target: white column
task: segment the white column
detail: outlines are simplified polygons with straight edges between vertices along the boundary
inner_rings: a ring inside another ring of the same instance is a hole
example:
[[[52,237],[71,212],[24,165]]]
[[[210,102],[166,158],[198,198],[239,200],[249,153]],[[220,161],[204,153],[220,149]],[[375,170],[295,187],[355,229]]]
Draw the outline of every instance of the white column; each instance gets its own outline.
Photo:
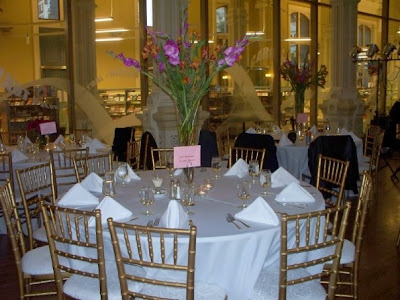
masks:
[[[325,120],[329,120],[332,128],[343,127],[353,131],[358,135],[362,134],[362,118],[364,111],[364,106],[362,102],[358,97],[355,80],[356,70],[356,66],[350,55],[351,50],[357,43],[357,7],[359,0],[331,0],[332,7],[333,27],[331,44],[332,50],[332,55],[331,86],[330,97],[320,106],[323,111]]]
[[[151,94],[148,99],[147,105],[143,112],[143,129],[152,133],[159,147],[172,147],[178,145],[179,142],[177,132],[177,121],[175,109],[172,99],[155,85],[153,85]],[[158,0],[153,0],[153,30],[168,33],[172,38],[176,38],[178,36],[181,25],[181,14],[182,10],[187,4],[187,0],[176,0],[172,1]],[[199,130],[202,123],[207,116],[200,111],[198,126]]]

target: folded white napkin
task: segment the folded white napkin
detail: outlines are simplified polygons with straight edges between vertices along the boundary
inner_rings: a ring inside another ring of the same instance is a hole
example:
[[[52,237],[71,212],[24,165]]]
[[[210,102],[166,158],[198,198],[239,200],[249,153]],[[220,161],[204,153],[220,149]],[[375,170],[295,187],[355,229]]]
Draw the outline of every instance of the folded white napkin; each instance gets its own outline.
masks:
[[[83,187],[80,182],[75,184],[75,185],[71,187],[59,201],[58,204],[60,206],[68,206],[75,207],[84,206],[97,205],[99,202],[97,198]]]
[[[318,134],[318,130],[316,126],[314,124],[310,129],[311,134],[315,135]]]
[[[166,210],[162,216],[160,220],[160,224],[162,227],[173,228],[181,228],[186,227],[188,220],[188,216],[187,214],[181,205],[177,200],[170,200],[170,201]]]
[[[14,149],[13,151],[12,149],[12,162],[18,162],[26,160],[30,159],[29,158],[19,150],[18,149]]]
[[[32,142],[26,135],[23,143],[25,147],[29,144],[32,144]]]
[[[98,206],[94,209],[100,209],[101,211],[101,221],[102,225],[106,225],[107,223],[107,219],[111,217],[115,221],[123,221],[128,219],[132,216],[132,212],[127,209],[112,198],[108,196],[105,196]],[[90,226],[95,226],[95,220],[92,216],[89,221],[88,224]]]
[[[248,165],[241,157],[240,159],[236,161],[236,163],[223,175],[226,176],[236,176],[240,178],[242,178],[248,175]]]
[[[276,196],[275,200],[279,202],[289,202],[296,203],[305,202],[309,203],[315,201],[314,197],[306,190],[299,185],[298,183],[292,182],[286,187]]]
[[[177,169],[176,169],[173,174],[174,176],[178,176],[182,174],[183,173],[183,169],[181,168]]]
[[[89,147],[89,153],[96,153],[98,149],[99,150],[104,150],[108,148],[107,145],[104,144],[97,139],[96,138],[91,141],[86,143],[85,146],[85,147]]]
[[[93,172],[92,171],[83,181],[82,179],[81,185],[87,190],[91,192],[97,192],[101,193],[102,192],[102,188],[103,180],[100,176]]]
[[[288,185],[293,182],[299,183],[299,181],[285,169],[283,167],[279,167],[277,170],[272,173],[271,178],[271,186],[274,187],[280,187]]]
[[[247,132],[245,133],[255,134],[258,132],[252,127],[251,127],[245,131]]]
[[[57,139],[53,142],[58,145],[60,142],[65,141],[65,137],[61,134],[56,138]]]
[[[279,146],[286,146],[293,145],[292,141],[290,140],[289,139],[286,134],[282,134],[282,135],[279,141]]]
[[[363,141],[360,138],[351,131],[350,132],[348,131],[344,128],[342,128],[341,131],[341,135],[350,135],[352,138],[354,142],[358,142]]]
[[[245,221],[257,222],[276,226],[279,224],[279,220],[276,214],[266,201],[262,197],[258,197],[257,199],[246,208],[235,215],[235,218]]]

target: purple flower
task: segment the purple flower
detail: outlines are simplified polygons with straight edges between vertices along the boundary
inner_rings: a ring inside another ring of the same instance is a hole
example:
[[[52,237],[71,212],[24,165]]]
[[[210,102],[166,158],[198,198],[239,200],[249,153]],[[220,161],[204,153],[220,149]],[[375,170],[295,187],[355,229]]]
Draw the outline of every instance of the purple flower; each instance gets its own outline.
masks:
[[[185,41],[184,40],[184,44],[183,42],[185,48],[189,49],[191,46],[191,44],[189,42]]]
[[[123,58],[123,61],[124,65],[128,66],[129,67],[133,66],[134,67],[139,70],[141,70],[140,64],[136,59],[128,58]]]
[[[158,66],[159,70],[160,73],[164,71],[165,70],[165,66],[163,62],[159,62]]]
[[[180,61],[179,56],[179,48],[176,42],[172,40],[168,40],[165,44],[163,48],[164,48],[164,52],[167,57],[168,57],[170,64],[175,65],[179,65]]]

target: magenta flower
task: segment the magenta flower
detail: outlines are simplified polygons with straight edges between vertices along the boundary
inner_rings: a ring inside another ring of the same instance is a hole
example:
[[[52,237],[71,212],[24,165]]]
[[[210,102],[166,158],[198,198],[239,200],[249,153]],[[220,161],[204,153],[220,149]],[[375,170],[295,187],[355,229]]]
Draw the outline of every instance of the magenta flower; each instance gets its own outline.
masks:
[[[168,57],[170,64],[175,65],[175,66],[180,64],[179,52],[179,48],[177,43],[176,42],[172,40],[168,40],[163,47],[165,55]]]
[[[158,66],[160,74],[161,73],[165,70],[165,64],[163,62],[159,62]]]

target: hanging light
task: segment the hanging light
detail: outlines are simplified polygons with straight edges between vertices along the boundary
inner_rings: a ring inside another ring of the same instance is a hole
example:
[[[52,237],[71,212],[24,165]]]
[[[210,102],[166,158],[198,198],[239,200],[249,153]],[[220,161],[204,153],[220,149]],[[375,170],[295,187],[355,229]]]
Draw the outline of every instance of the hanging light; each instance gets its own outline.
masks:
[[[370,58],[372,58],[379,50],[378,46],[375,44],[371,44],[370,43],[369,48],[367,52],[367,56]]]
[[[397,49],[393,44],[389,43],[384,47],[383,54],[383,55],[386,59],[387,58],[393,53],[393,51]]]
[[[357,60],[359,55],[362,51],[362,49],[360,47],[356,46],[354,46],[350,54],[353,60]]]

